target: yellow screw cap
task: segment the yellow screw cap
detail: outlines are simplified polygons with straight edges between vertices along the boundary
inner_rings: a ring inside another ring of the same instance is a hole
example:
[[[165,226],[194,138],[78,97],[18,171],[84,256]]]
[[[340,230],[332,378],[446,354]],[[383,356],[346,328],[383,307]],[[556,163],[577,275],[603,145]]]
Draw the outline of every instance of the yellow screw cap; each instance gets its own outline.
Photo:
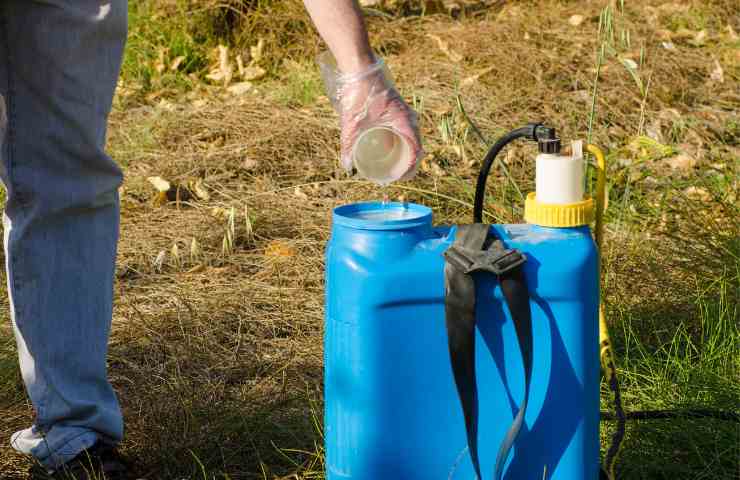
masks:
[[[538,202],[536,198],[536,194],[533,192],[528,194],[525,204],[525,209],[524,218],[527,223],[534,224],[546,227],[562,228],[575,227],[589,225],[594,219],[594,202],[592,198],[586,197],[583,201],[567,204],[547,204]]]

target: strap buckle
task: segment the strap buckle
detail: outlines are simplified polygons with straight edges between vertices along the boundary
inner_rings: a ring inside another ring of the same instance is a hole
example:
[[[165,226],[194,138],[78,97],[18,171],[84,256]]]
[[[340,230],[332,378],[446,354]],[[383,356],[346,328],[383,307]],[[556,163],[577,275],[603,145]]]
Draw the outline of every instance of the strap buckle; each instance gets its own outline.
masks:
[[[489,272],[499,276],[508,272],[526,262],[526,256],[520,251],[516,249],[500,249],[476,250],[470,249],[456,245],[452,245],[444,254],[446,260],[455,267],[467,274],[479,271]]]

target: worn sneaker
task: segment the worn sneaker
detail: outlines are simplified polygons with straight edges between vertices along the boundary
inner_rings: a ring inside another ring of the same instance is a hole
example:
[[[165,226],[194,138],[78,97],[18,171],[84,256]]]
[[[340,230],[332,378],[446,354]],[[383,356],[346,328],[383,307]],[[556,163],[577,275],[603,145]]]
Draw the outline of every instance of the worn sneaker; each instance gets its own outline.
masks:
[[[37,480],[127,480],[129,469],[126,462],[118,453],[114,447],[99,442],[91,447],[81,452],[71,460],[54,471],[49,471],[37,466],[32,469],[32,479]]]

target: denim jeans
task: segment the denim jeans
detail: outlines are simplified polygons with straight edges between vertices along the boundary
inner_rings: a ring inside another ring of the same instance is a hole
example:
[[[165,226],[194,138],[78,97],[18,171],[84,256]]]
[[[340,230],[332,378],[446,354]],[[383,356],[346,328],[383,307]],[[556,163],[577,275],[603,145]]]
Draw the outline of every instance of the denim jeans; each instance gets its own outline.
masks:
[[[16,450],[32,455],[49,469],[54,469],[97,441],[115,444],[123,437],[123,422],[117,398],[107,378],[106,355],[112,315],[113,282],[119,225],[118,189],[123,173],[104,151],[107,119],[118,77],[126,35],[127,21],[127,0],[0,0],[0,94],[3,98],[6,121],[2,133],[0,173],[8,195],[3,219],[8,289],[22,377],[35,410],[34,425],[13,435],[10,442]]]

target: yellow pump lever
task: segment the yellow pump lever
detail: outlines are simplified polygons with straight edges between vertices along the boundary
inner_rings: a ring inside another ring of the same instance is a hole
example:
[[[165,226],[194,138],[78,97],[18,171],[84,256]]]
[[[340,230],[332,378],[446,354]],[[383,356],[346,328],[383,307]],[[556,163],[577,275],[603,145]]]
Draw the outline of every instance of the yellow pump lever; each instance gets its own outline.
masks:
[[[612,443],[607,451],[604,463],[604,468],[610,480],[615,480],[615,464],[620,451],[625,432],[625,425],[626,421],[621,401],[621,395],[617,375],[615,358],[612,349],[608,329],[605,318],[603,298],[599,307],[599,326],[600,362],[610,389],[614,397],[615,412],[617,419],[617,429],[612,438]],[[601,265],[603,240],[603,217],[606,206],[606,163],[604,154],[597,146],[589,144],[586,150],[596,157],[597,165],[596,204],[595,225],[595,239],[597,246],[599,258],[599,265]]]

